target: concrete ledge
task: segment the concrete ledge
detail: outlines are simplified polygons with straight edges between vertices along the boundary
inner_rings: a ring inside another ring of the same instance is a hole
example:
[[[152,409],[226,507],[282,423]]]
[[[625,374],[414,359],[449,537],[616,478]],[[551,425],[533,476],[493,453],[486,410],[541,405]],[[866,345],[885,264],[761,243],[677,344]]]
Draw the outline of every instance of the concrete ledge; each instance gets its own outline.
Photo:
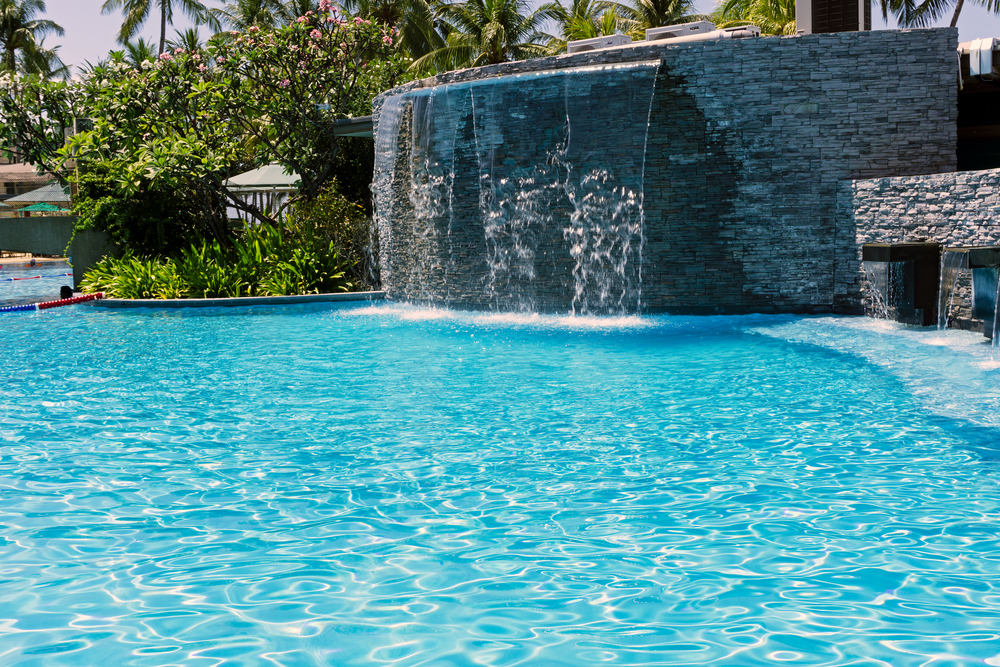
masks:
[[[294,304],[383,300],[386,296],[384,291],[371,291],[367,292],[303,295],[229,298],[179,299],[125,299],[107,298],[92,302],[93,306],[104,308],[187,308],[232,307],[271,305],[290,305]]]

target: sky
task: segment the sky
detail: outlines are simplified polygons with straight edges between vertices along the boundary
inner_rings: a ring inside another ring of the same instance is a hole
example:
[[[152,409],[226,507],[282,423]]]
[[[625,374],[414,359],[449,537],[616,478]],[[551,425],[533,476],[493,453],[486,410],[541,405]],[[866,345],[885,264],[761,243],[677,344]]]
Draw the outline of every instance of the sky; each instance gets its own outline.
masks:
[[[64,26],[66,33],[63,38],[50,37],[45,44],[61,44],[60,55],[64,62],[78,67],[86,61],[95,62],[105,56],[109,50],[116,48],[115,38],[121,22],[121,12],[102,16],[101,9],[104,0],[46,0],[47,11],[45,16]],[[958,24],[960,42],[983,37],[1000,37],[1000,16],[991,15],[985,8],[967,1],[964,6]],[[158,17],[147,22],[140,34],[155,43],[159,37]],[[873,4],[873,29],[891,29],[897,27],[892,20],[886,25],[877,9],[877,4]],[[714,7],[716,0],[695,0],[699,12],[710,13]],[[183,16],[175,16],[178,20],[174,28],[185,29],[191,25]],[[221,0],[207,0],[208,6],[221,6]],[[950,12],[938,25],[948,25],[951,16]],[[203,36],[208,37],[208,30],[203,27]],[[168,26],[168,38],[174,34]]]

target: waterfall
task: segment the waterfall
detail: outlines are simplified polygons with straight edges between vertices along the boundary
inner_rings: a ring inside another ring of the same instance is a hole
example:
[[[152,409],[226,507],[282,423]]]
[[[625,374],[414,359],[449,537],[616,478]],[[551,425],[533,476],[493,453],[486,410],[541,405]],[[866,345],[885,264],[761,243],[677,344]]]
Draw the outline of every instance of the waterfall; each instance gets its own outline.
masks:
[[[871,299],[871,306],[872,316],[878,319],[890,319],[891,280],[890,282],[891,264],[888,262],[882,262],[864,261],[863,266],[867,283],[869,288],[868,292]]]
[[[373,285],[391,283],[394,277],[391,273],[391,263],[382,260],[393,253],[391,222],[393,210],[395,176],[398,148],[397,136],[399,132],[404,104],[403,95],[384,98],[377,120],[377,130],[375,136],[375,164],[372,187],[375,222],[371,229],[372,237],[369,242],[369,265],[373,274],[377,267],[379,275],[369,276]]]
[[[381,252],[382,282],[392,298],[447,304],[451,302],[503,311],[567,310],[575,314],[625,314],[642,310],[645,160],[659,61],[536,72],[412,90],[384,98],[376,133],[376,174],[373,191]]]
[[[952,308],[961,270],[967,265],[968,255],[964,252],[956,252],[944,250],[942,254],[939,286],[938,317],[937,329],[942,330],[948,327],[949,315]]]

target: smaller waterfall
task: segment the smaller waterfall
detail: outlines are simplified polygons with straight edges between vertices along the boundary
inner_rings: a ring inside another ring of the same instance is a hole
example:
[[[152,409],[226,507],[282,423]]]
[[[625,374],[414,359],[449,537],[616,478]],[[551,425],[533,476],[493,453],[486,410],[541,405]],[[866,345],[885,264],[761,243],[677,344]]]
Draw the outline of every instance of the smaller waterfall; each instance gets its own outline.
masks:
[[[906,291],[905,286],[908,267],[912,273],[912,263],[898,262],[864,261],[863,265],[869,288],[869,295],[871,299],[871,316],[877,319],[890,320],[897,319],[897,312],[900,307],[907,305],[902,302]]]
[[[996,291],[994,292],[992,326],[991,344],[992,348],[992,355],[995,361],[996,352],[1000,343],[1000,322],[1000,316],[998,316],[998,305],[1000,305],[1000,277],[998,277],[996,284]]]
[[[870,314],[874,317],[923,326],[933,326],[938,324],[938,307],[940,299],[941,261],[941,248],[939,244],[920,242],[887,244],[875,243],[862,245],[862,258],[868,285],[868,293],[871,301]]]
[[[369,243],[369,265],[373,274],[370,278],[373,285],[383,285],[392,281],[391,264],[382,260],[393,253],[391,224],[395,194],[394,190],[398,145],[397,136],[401,125],[404,99],[401,95],[384,98],[377,121],[377,129],[375,137],[375,167],[372,187],[375,222],[370,231],[371,237]],[[377,270],[379,275],[373,275]]]
[[[983,331],[985,336],[994,337],[997,294],[1000,272],[997,267],[977,267],[972,269],[972,314],[974,318],[983,321]]]
[[[939,283],[938,320],[937,329],[942,330],[947,328],[953,307],[961,270],[968,267],[968,254],[964,252],[953,251],[945,249],[942,254],[940,279]]]

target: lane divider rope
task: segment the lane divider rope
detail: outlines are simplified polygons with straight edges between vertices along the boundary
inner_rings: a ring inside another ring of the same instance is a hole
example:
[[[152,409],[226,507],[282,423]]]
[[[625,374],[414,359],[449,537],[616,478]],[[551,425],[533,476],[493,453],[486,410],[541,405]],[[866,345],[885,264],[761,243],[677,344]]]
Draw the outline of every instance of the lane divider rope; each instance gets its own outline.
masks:
[[[62,273],[58,274],[52,274],[32,276],[27,277],[11,278],[0,278],[0,281],[16,281],[36,279],[53,277],[72,276],[72,273]]]
[[[92,293],[70,298],[38,303],[13,306],[0,307],[0,313],[11,312],[19,312],[41,310],[70,305],[101,299],[105,296],[103,292]]]

